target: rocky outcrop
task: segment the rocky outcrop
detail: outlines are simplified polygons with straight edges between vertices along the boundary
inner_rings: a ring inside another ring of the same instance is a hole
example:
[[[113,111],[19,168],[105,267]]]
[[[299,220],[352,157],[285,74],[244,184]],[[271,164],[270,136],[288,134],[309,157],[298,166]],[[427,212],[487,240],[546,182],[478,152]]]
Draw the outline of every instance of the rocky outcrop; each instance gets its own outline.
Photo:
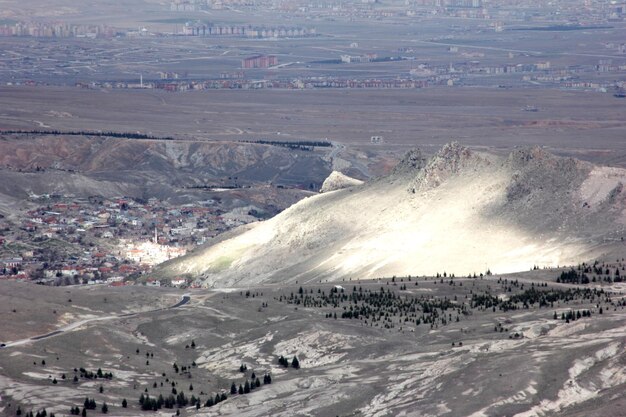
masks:
[[[330,192],[347,188],[363,184],[363,181],[350,177],[338,171],[333,171],[325,181],[324,181],[320,190],[320,193]]]

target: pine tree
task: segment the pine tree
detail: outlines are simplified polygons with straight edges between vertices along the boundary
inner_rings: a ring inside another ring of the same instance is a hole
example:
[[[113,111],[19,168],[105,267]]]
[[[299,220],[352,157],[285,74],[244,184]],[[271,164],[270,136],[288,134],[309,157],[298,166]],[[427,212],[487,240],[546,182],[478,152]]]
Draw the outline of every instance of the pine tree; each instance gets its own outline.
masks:
[[[108,407],[106,403],[107,402],[104,402],[101,408],[101,410],[103,414],[107,414],[108,412]]]
[[[125,398],[122,400],[122,404],[121,404],[123,408],[127,408],[128,402],[127,404],[127,400]]]
[[[233,382],[231,386],[231,387],[230,391],[233,395],[237,393],[237,388],[234,382]]]
[[[299,369],[300,367],[299,361],[295,355],[292,361],[291,366],[295,369]]]

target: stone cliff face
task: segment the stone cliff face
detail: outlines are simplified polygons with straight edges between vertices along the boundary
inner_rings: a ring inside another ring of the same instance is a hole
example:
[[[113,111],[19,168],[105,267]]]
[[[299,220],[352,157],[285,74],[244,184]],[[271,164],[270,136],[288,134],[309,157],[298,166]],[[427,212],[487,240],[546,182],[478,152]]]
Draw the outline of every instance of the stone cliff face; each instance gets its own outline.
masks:
[[[475,152],[453,142],[427,161],[418,150],[408,153],[390,175],[365,184],[305,199],[271,219],[182,258],[163,265],[159,273],[171,276],[185,274],[202,278],[207,285],[244,285],[261,282],[310,281],[332,278],[372,278],[391,275],[423,275],[446,271],[458,275],[491,271],[502,273],[529,269],[535,266],[553,266],[575,263],[595,257],[614,249],[605,243],[624,234],[624,190],[620,186],[626,178],[626,171],[612,169],[611,174],[592,174],[600,168],[576,160],[556,157],[538,148],[517,150],[506,158]]]
[[[423,166],[418,169],[409,190],[413,193],[431,188],[437,187],[451,177],[457,175],[461,172],[468,174],[473,171],[488,167],[490,163],[489,159],[472,151],[456,142],[454,142],[446,145]]]

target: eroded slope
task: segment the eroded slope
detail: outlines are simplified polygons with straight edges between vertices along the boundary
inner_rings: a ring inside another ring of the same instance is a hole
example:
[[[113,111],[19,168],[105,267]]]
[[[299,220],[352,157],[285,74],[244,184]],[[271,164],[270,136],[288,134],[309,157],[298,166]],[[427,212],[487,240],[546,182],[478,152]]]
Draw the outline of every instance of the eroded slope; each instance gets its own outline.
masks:
[[[624,226],[625,195],[621,186],[626,179],[626,171],[614,169],[607,172],[588,163],[554,156],[539,148],[517,150],[505,158],[474,152],[457,144],[449,144],[428,161],[416,151],[408,154],[389,176],[361,185],[307,198],[275,217],[233,237],[163,266],[162,273],[170,276],[188,274],[201,277],[207,285],[228,285],[264,282],[309,281],[332,278],[369,278],[394,275],[431,275],[444,272],[464,275],[492,270],[499,273],[527,270],[535,266],[552,266],[570,264],[596,257],[612,249],[607,246],[613,241],[620,242]]]

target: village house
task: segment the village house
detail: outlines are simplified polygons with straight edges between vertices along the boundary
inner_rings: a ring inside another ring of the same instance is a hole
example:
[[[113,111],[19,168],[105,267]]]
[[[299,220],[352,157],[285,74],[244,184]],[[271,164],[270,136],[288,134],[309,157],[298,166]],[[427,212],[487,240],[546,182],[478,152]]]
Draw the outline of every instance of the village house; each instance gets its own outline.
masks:
[[[186,284],[186,279],[182,278],[174,278],[176,279],[172,279],[171,282],[172,286],[180,287],[181,286]]]

